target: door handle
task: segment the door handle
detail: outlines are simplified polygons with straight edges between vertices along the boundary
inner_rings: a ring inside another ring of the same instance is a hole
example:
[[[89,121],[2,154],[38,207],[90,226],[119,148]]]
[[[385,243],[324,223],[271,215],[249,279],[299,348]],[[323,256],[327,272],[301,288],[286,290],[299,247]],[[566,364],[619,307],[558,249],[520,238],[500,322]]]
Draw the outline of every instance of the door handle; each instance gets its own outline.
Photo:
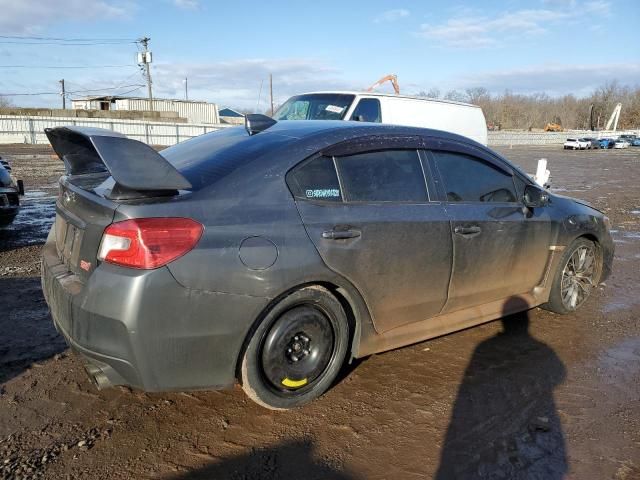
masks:
[[[340,239],[348,239],[360,237],[361,232],[357,230],[330,230],[322,232],[322,237],[325,239],[339,240]]]
[[[472,237],[477,235],[481,233],[481,228],[478,226],[467,226],[469,227],[456,226],[454,229],[454,233],[458,235],[468,237]]]

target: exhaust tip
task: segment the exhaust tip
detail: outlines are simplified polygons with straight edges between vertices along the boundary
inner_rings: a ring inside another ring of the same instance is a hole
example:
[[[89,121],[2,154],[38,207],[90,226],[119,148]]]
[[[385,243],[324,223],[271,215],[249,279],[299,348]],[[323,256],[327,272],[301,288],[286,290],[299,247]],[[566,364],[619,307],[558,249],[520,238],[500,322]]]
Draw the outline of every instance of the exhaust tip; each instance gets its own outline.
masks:
[[[85,369],[91,381],[98,390],[100,390],[111,387],[113,385],[106,375],[100,368],[90,364],[85,364]]]

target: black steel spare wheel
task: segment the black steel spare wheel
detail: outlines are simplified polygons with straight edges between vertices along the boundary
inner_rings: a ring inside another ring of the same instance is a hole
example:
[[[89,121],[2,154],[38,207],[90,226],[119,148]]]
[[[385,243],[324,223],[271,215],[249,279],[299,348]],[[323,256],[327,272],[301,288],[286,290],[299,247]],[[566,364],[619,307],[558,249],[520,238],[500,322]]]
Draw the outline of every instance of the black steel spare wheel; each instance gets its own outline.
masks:
[[[320,286],[309,286],[293,292],[284,298],[272,308],[251,335],[242,359],[240,378],[243,388],[250,398],[267,408],[276,409],[287,409],[302,405],[319,396],[330,387],[341,367],[346,354],[349,337],[349,328],[345,312],[341,304],[331,292]]]
[[[327,367],[334,352],[334,335],[332,326],[326,314],[315,306],[303,305],[291,309],[278,318],[267,334],[263,344],[261,358],[264,375],[273,388],[283,393],[290,392],[311,386]]]

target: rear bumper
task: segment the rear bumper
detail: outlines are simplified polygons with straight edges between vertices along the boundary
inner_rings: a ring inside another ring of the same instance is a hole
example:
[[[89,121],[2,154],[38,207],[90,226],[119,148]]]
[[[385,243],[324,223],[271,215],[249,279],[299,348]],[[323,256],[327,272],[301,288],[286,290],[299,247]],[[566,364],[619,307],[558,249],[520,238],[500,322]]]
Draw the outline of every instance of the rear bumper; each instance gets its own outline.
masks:
[[[83,357],[87,365],[87,370],[99,387],[111,385],[127,385],[149,391],[228,388],[235,382],[237,361],[245,338],[254,320],[268,303],[268,298],[191,290],[180,285],[166,268],[145,271],[122,268],[108,264],[99,265],[84,284],[59,261],[54,241],[55,235],[51,233],[43,249],[42,272],[43,290],[56,327],[73,350]]]
[[[0,209],[0,226],[5,226],[11,224],[17,215],[19,210],[17,207],[16,208],[4,209]]]
[[[19,211],[19,205],[7,205],[5,199],[0,199],[0,226],[7,225],[11,223],[17,215]]]

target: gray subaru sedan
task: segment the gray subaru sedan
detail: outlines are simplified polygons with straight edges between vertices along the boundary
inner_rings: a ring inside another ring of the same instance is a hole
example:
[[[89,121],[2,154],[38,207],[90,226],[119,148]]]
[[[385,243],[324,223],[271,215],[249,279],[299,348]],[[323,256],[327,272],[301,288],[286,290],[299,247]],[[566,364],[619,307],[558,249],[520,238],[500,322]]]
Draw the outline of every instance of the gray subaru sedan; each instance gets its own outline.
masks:
[[[275,121],[261,115],[248,115],[246,125],[199,136],[158,153],[147,145],[107,130],[72,127],[48,129],[46,135],[67,169],[61,180],[56,219],[43,251],[42,284],[56,327],[84,363],[96,386],[127,385],[149,391],[229,388],[238,380],[250,398],[270,409],[287,409],[307,403],[329,389],[345,362],[466,328],[538,305],[561,314],[577,310],[610,271],[614,251],[607,217],[584,202],[547,192],[499,154],[466,138],[441,131],[354,122],[310,121]]]

